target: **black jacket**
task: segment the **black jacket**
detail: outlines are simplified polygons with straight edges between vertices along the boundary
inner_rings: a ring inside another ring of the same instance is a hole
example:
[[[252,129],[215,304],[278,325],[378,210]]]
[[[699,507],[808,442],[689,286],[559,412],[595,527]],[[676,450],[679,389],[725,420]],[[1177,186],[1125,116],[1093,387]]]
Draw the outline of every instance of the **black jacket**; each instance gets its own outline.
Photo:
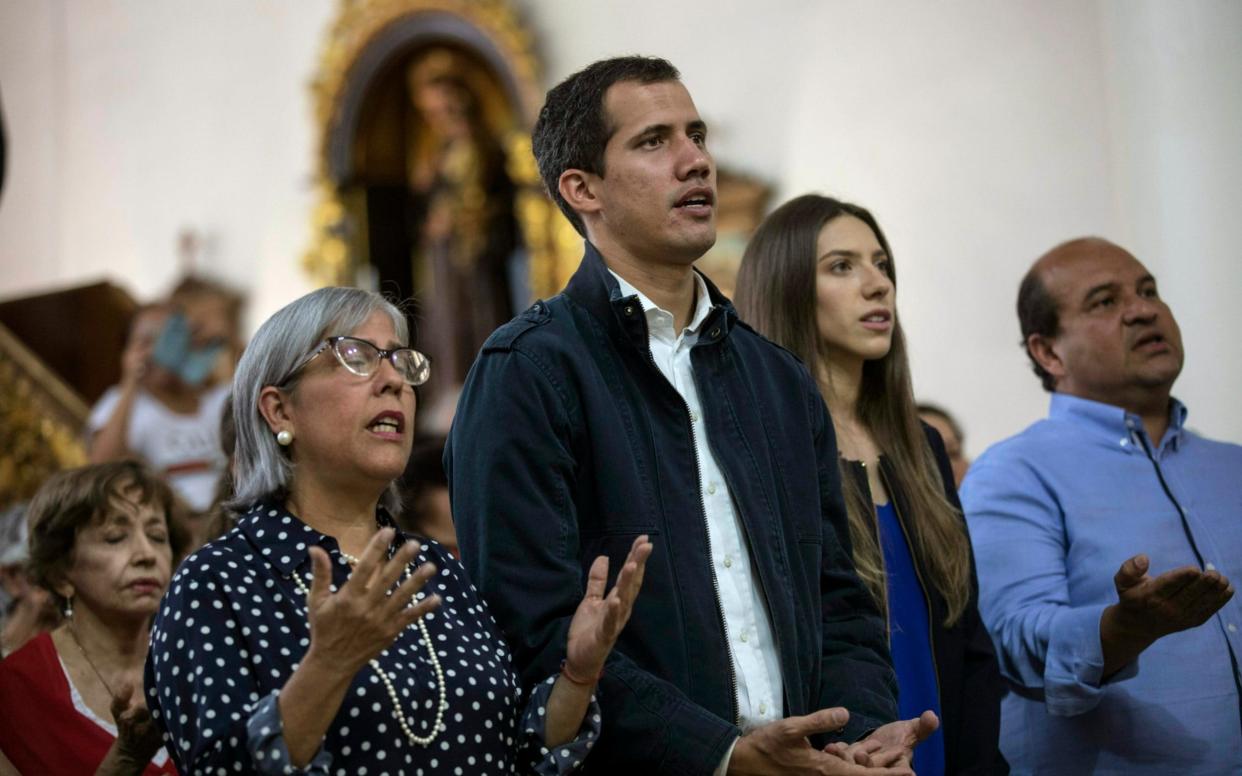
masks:
[[[927,572],[913,548],[911,553],[919,580],[928,603],[931,634],[941,705],[941,723],[945,736],[946,774],[1006,774],[1010,769],[999,751],[1000,703],[1004,689],[991,641],[978,613],[978,588],[971,555],[971,595],[965,612],[952,627],[944,627],[948,605],[935,586],[924,582]],[[881,456],[880,470],[904,533],[911,538],[918,529],[918,517],[913,513],[900,476],[887,458]],[[940,434],[928,425],[922,424],[940,472],[946,496],[951,504],[961,512],[950,464]],[[851,472],[869,500],[870,492],[866,471],[860,462],[850,462]]]
[[[684,401],[650,359],[646,321],[637,297],[624,297],[599,254],[590,246],[564,293],[534,305],[488,339],[466,382],[446,449],[445,461],[462,558],[511,645],[526,686],[555,673],[564,655],[568,624],[582,596],[586,571],[597,554],[609,555],[613,579],[635,536],[649,533],[655,546],[632,616],[608,662],[598,695],[603,715],[602,737],[585,765],[588,773],[711,774],[738,733],[733,669],[718,604],[699,483],[692,425]],[[825,707],[846,706],[853,716],[842,736],[850,740],[895,717],[895,684],[881,618],[853,569],[832,424],[814,383],[800,361],[741,324],[731,304],[709,283],[713,308],[690,355],[710,443],[737,505],[778,644],[787,714],[803,715]]]

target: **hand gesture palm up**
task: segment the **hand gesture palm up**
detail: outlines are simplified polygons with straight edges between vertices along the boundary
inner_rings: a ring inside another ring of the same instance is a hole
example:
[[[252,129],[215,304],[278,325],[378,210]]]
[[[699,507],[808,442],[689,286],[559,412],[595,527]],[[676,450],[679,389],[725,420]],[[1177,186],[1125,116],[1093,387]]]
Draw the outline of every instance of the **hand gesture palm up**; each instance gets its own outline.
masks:
[[[597,556],[590,569],[585,594],[571,622],[568,635],[566,668],[571,676],[591,681],[601,673],[606,659],[631,614],[635,599],[641,587],[646,562],[654,548],[646,534],[635,539],[614,586],[605,596],[609,565],[607,556]]]
[[[438,569],[431,563],[423,563],[394,590],[393,589],[419,550],[418,542],[408,541],[389,559],[385,560],[386,549],[394,536],[393,529],[383,528],[373,536],[347,582],[334,594],[330,593],[331,563],[327,553],[319,547],[310,547],[314,580],[307,596],[307,609],[311,632],[311,650],[335,664],[350,667],[350,676],[389,646],[404,629],[440,604],[439,595],[430,595],[413,605],[409,605],[413,598]]]

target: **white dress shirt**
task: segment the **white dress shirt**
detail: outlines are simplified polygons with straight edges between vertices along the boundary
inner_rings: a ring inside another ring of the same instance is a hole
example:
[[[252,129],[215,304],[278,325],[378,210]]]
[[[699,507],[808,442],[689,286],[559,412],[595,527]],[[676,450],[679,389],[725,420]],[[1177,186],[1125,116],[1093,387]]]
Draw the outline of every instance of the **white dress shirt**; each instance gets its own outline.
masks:
[[[708,443],[702,409],[693,376],[690,351],[699,338],[699,329],[712,308],[705,281],[695,272],[696,304],[690,323],[680,334],[674,330],[674,314],[658,307],[650,299],[614,272],[623,296],[636,295],[644,311],[649,337],[649,350],[657,368],[682,397],[688,409],[699,467],[699,490],[704,508],[718,597],[736,679],[738,724],[745,732],[783,717],[783,686],[777,649],[767,608],[751,562],[745,532],[723,474]],[[716,773],[725,773],[732,747]]]

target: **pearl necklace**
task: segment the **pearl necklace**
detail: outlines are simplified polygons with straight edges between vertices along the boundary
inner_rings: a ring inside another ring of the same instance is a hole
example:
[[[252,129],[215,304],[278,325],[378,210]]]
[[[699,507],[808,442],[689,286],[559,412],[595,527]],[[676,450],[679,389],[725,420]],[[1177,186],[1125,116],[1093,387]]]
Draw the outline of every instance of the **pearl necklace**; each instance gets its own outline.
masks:
[[[445,677],[424,619],[420,617],[416,622],[421,634],[421,641],[425,647],[436,676],[438,696],[435,718],[429,735],[425,736],[416,735],[404,714],[397,691],[388,673],[382,669],[377,659],[371,659],[368,663],[383,683],[392,702],[394,716],[405,736],[411,743],[425,747],[430,745],[445,727],[442,723],[447,706]],[[309,590],[295,571],[292,575],[292,579],[304,598],[309,598]],[[341,551],[340,556],[352,567],[358,564],[358,558]],[[403,576],[403,583],[409,576],[408,566]],[[413,606],[412,600],[407,606]]]

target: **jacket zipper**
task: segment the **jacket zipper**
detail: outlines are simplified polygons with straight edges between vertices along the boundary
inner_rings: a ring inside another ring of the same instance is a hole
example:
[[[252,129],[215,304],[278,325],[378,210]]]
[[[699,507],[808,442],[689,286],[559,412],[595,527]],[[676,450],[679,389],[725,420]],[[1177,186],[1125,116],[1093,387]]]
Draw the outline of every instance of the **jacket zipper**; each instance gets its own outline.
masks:
[[[912,541],[894,491],[882,465],[878,469],[880,477],[884,484],[897,517],[897,521],[911,555],[912,562],[927,609],[928,621],[928,636],[931,653],[930,657],[937,686],[937,697],[941,698],[941,683],[938,664],[936,657],[934,630],[934,614],[927,588],[917,557],[915,546]],[[866,465],[864,461],[863,466],[865,471]]]
[[[667,379],[656,363],[648,345],[645,350],[649,363],[677,395],[682,405],[692,442],[694,453],[696,489],[698,493],[700,510],[705,531],[709,538],[709,568],[714,596],[715,608],[725,636],[725,643],[728,660],[731,693],[730,698],[734,724],[740,724],[740,717],[737,680],[734,658],[728,626],[723,613],[718,580],[711,554],[710,531],[702,489],[701,470],[697,446],[697,436],[694,430],[689,406],[685,399]]]

